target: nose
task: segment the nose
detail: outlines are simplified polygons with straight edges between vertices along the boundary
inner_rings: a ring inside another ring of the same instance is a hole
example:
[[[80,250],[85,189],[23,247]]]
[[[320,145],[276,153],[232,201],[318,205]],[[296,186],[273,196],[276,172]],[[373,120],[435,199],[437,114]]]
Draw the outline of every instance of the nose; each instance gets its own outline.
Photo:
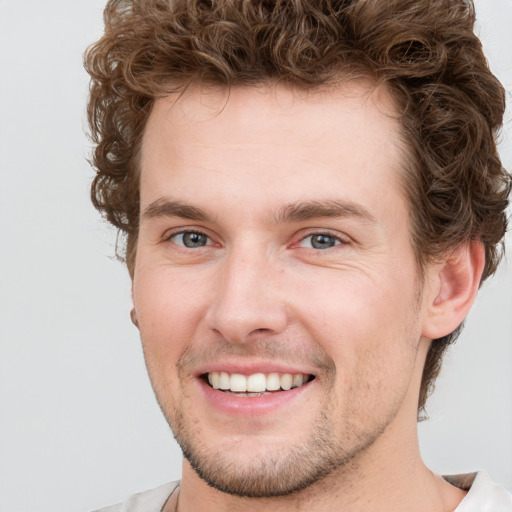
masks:
[[[277,334],[283,331],[287,324],[287,308],[282,294],[283,283],[279,277],[282,273],[261,250],[249,251],[232,251],[220,265],[215,283],[214,299],[210,304],[206,317],[207,326],[218,333],[226,340],[233,343],[243,343],[247,342],[256,335],[269,334]]]

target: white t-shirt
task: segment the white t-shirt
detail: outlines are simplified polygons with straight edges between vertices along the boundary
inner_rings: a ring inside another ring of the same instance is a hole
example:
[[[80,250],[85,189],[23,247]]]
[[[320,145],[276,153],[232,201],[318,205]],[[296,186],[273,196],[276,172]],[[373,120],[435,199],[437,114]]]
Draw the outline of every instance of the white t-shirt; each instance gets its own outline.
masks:
[[[512,494],[500,485],[493,482],[485,472],[457,475],[451,475],[443,477],[450,483],[469,492],[459,505],[454,512],[512,512]],[[170,495],[177,489],[179,482],[175,481],[162,485],[154,489],[133,495],[123,503],[100,509],[94,512],[161,512]]]
[[[458,487],[468,491],[468,493],[459,505],[454,512],[512,512],[512,493],[500,485],[492,481],[487,472],[482,472],[458,475],[452,475],[444,476],[445,480]]]
[[[178,488],[180,481],[175,481],[164,484],[156,488],[133,495],[124,502],[119,504],[100,509],[93,512],[161,512],[170,495]]]

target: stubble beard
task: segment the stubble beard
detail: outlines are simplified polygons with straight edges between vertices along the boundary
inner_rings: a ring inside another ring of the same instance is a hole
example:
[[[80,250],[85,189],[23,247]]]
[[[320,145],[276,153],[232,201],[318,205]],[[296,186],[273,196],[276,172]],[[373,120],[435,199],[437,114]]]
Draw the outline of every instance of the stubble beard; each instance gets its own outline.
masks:
[[[181,412],[174,410],[172,420],[162,407],[175,438],[183,452],[184,456],[201,479],[216,490],[239,497],[252,498],[271,498],[285,496],[305,490],[339,470],[345,480],[357,467],[357,456],[371,446],[382,434],[392,418],[388,418],[368,431],[354,434],[357,429],[347,428],[342,435],[333,423],[329,409],[322,410],[310,428],[310,434],[306,441],[294,446],[288,446],[280,452],[262,449],[262,453],[255,453],[252,461],[241,464],[236,452],[238,448],[235,444],[231,453],[224,448],[205,446],[198,435],[193,434],[194,423],[186,420]]]
[[[370,449],[394,420],[402,405],[405,395],[398,395],[368,424],[360,423],[362,401],[366,398],[360,387],[369,377],[363,373],[354,377],[351,388],[346,390],[341,399],[349,401],[343,415],[335,414],[339,409],[339,397],[336,388],[336,367],[331,360],[319,366],[317,377],[324,388],[324,402],[313,422],[304,417],[304,428],[309,430],[309,435],[294,444],[287,443],[287,435],[283,434],[282,448],[267,449],[263,446],[261,452],[255,452],[252,458],[243,457],[243,443],[233,443],[232,450],[221,445],[205,442],[201,435],[201,429],[208,428],[183,405],[190,401],[185,389],[181,389],[181,398],[172,399],[172,393],[152,382],[159,405],[185,457],[200,478],[213,488],[224,493],[239,497],[252,498],[272,498],[289,495],[307,489],[335,473],[338,485],[341,478],[347,485],[358,470],[361,455]],[[182,371],[188,365],[184,363],[178,365]],[[149,371],[150,377],[158,373]],[[186,378],[181,377],[179,381],[184,382]]]

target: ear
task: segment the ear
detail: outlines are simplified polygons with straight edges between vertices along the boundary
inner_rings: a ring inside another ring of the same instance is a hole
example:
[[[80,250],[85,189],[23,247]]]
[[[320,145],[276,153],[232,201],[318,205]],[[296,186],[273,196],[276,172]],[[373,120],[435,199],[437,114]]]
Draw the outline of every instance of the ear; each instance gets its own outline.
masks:
[[[132,306],[132,308],[130,312],[130,317],[133,324],[138,328],[139,328],[138,320],[136,311],[134,306]],[[133,285],[131,290],[132,304],[133,302]]]
[[[137,316],[135,309],[136,308],[132,308],[130,312],[130,317],[133,324],[138,328],[139,328],[139,326]]]
[[[432,339],[440,338],[449,334],[457,328],[464,320],[472,306],[476,297],[485,263],[485,253],[483,243],[474,241],[462,244],[444,257],[440,263],[433,268],[429,281],[430,282],[423,327],[423,336]]]

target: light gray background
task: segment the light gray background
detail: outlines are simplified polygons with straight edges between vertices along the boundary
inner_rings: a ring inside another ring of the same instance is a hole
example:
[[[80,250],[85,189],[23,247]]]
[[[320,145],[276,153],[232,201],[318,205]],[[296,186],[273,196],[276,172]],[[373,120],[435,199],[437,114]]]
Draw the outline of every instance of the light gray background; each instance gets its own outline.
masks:
[[[146,376],[137,332],[129,321],[130,283],[126,270],[113,259],[115,234],[101,222],[87,199],[92,173],[85,159],[90,149],[83,132],[87,77],[81,66],[82,51],[101,34],[103,0],[72,2],[65,0],[0,0],[0,205],[1,209],[0,312],[0,393],[0,511],[5,512],[58,512],[85,511],[123,499],[127,495],[179,477],[181,454],[159,412]],[[486,468],[497,480],[512,488],[512,274],[509,262],[482,290],[463,336],[448,357],[434,399],[429,403],[430,420],[420,425],[422,451],[426,460],[438,472],[455,472]],[[482,36],[492,68],[511,92],[512,88],[512,0],[482,0],[477,3]],[[510,110],[501,150],[505,166],[512,168],[512,124]]]

